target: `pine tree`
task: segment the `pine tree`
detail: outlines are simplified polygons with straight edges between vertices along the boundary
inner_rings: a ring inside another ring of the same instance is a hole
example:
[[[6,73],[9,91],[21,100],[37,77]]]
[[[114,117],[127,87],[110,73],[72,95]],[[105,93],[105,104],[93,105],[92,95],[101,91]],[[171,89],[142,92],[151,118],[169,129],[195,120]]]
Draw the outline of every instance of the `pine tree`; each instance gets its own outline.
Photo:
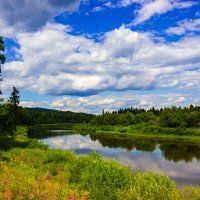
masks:
[[[19,117],[18,111],[18,107],[20,100],[19,91],[14,85],[12,91],[10,98],[8,102],[12,104],[13,108],[13,118],[16,125],[18,121],[18,115]]]
[[[14,85],[12,91],[11,96],[9,101],[13,106],[17,107],[19,103],[20,98],[19,93],[19,91]]]

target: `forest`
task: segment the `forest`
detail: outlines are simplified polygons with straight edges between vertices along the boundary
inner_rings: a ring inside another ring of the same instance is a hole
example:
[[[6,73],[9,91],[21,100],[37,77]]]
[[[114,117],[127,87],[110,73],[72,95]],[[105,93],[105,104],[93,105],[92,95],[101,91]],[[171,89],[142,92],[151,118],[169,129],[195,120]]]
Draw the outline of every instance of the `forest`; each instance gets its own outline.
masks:
[[[148,128],[152,132],[156,129],[158,133],[163,131],[167,134],[175,133],[176,134],[186,134],[188,129],[194,127],[198,128],[200,120],[200,106],[195,106],[191,105],[187,107],[175,107],[157,109],[153,107],[148,110],[146,110],[139,108],[128,108],[117,110],[119,111],[105,112],[103,110],[102,114],[98,115],[82,113],[78,113],[67,111],[60,111],[51,109],[41,108],[24,108],[17,105],[17,106],[9,100],[6,104],[1,104],[0,107],[1,112],[0,114],[1,134],[7,130],[8,128],[8,132],[12,132],[10,130],[17,125],[26,125],[45,124],[68,123],[73,123],[85,124],[84,127],[88,127],[90,124],[90,129],[94,130],[98,127],[106,126],[108,131],[110,126],[120,126],[124,127],[132,125],[142,128]],[[15,117],[13,119],[13,112],[15,113]],[[15,98],[11,96],[10,99]],[[18,90],[15,87],[14,90]],[[119,131],[123,133],[123,130]]]
[[[196,106],[190,105],[189,107],[185,107],[183,108],[179,107],[175,107],[156,109],[153,107],[148,110],[146,110],[138,108],[129,108],[121,109],[118,111],[114,111],[111,113],[107,112],[103,112],[102,115],[95,116],[91,121],[91,123],[99,125],[123,125],[127,126],[128,125],[139,124],[144,122],[148,122],[150,124],[154,124],[156,123],[163,127],[174,127],[172,128],[180,127],[185,128],[195,126],[200,122],[200,106]]]
[[[60,111],[51,109],[39,108],[24,108],[20,107],[19,109],[20,119],[19,124],[24,125],[43,124],[62,123],[86,123],[90,122],[90,121],[93,116],[93,115],[88,114],[84,113],[76,113],[69,111]]]

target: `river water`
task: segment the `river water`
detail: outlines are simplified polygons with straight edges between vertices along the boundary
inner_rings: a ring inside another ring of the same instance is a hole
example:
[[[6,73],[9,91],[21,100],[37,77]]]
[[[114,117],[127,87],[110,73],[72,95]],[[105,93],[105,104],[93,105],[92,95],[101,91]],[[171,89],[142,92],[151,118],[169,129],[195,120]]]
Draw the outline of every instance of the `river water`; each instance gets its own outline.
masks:
[[[95,151],[100,154],[105,158],[113,158],[124,164],[129,165],[133,168],[142,171],[148,170],[157,173],[161,173],[169,176],[179,185],[186,185],[190,184],[195,185],[200,185],[200,144],[198,143],[185,142],[169,140],[141,139],[142,138],[125,139],[121,140],[117,139],[98,137],[94,135],[81,135],[73,131],[63,130],[53,130],[49,131],[45,131],[40,137],[39,140],[44,143],[49,145],[50,148],[66,149],[75,151],[77,155],[81,155],[91,153],[89,152]]]

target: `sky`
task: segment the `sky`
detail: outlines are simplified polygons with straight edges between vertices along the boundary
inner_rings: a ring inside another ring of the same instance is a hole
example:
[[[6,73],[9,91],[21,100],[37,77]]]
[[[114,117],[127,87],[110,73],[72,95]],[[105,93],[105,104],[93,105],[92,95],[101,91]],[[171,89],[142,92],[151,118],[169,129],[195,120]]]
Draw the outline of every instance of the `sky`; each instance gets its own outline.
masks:
[[[194,0],[85,0],[0,0],[0,35],[4,37],[7,61],[2,67],[2,73],[3,81],[1,85],[4,98],[9,96],[14,84],[20,91],[20,105],[26,107],[41,107],[62,110],[68,110],[76,112],[101,113],[103,109],[109,111],[127,107],[138,107],[147,109],[151,107],[186,106],[191,104],[200,105],[200,0]]]

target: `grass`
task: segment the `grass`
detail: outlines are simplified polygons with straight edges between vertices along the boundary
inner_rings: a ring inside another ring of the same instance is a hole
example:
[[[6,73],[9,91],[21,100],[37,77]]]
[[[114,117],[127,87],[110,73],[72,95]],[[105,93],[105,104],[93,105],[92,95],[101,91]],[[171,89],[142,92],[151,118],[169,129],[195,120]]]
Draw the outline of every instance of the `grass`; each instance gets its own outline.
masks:
[[[29,199],[66,200],[124,200],[177,200],[181,199],[185,200],[189,199],[200,200],[200,188],[190,186],[182,188],[178,188],[174,182],[168,177],[163,175],[159,175],[149,172],[141,173],[143,172],[134,171],[130,168],[121,164],[114,160],[110,159],[104,159],[99,155],[94,152],[88,155],[76,157],[75,152],[63,150],[50,150],[44,145],[34,140],[27,138],[26,127],[19,127],[14,138],[8,140],[7,143],[10,147],[14,143],[14,148],[11,147],[0,151],[0,199],[11,199],[16,200],[20,199],[29,200]]]

